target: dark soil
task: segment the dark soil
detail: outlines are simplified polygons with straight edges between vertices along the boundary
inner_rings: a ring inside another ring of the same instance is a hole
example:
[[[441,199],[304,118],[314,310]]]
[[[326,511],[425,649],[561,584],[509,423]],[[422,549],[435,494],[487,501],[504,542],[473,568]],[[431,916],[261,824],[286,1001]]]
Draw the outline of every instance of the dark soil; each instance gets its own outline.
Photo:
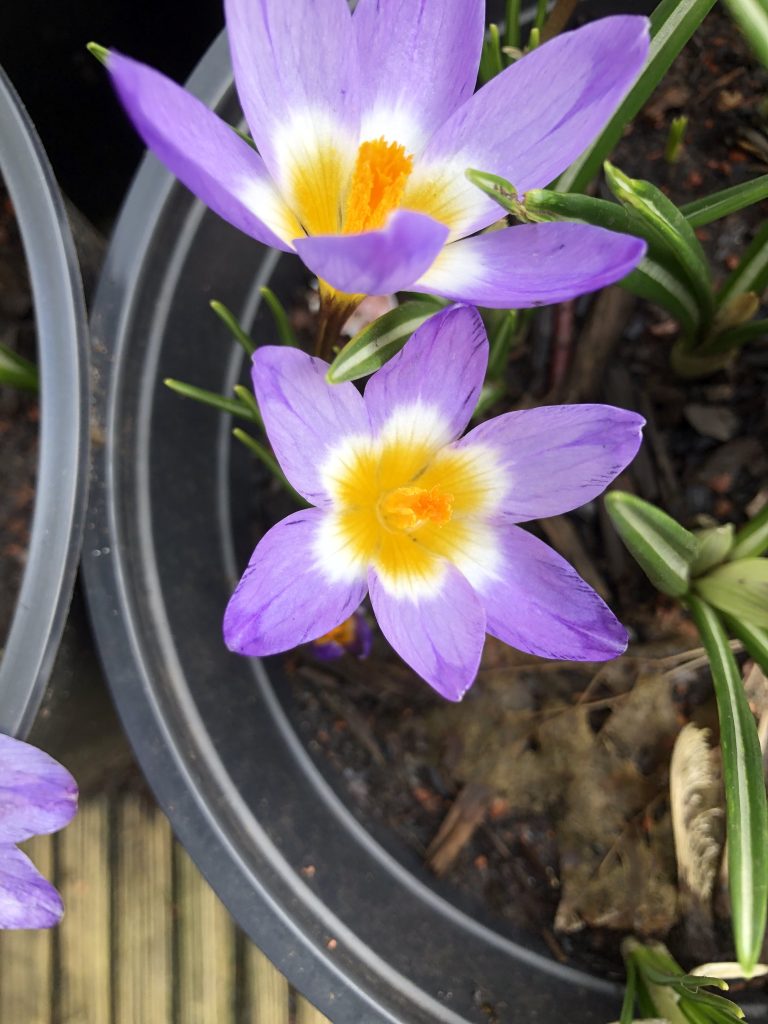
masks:
[[[11,623],[26,559],[34,497],[37,463],[38,429],[38,404],[36,396],[0,387],[0,655]],[[34,359],[35,349],[31,296],[23,250],[11,204],[0,181],[0,341],[28,358]]]
[[[626,933],[663,938],[686,965],[732,957],[721,878],[713,879],[715,913],[679,891],[669,805],[670,754],[682,727],[689,721],[711,730],[716,751],[717,721],[709,674],[693,627],[677,606],[656,594],[614,534],[600,501],[573,513],[532,527],[565,555],[611,605],[631,631],[629,655],[608,666],[547,663],[489,641],[477,682],[461,705],[446,705],[379,641],[368,662],[316,663],[305,649],[287,663],[293,681],[288,710],[318,765],[364,823],[406,859],[425,863],[459,904],[501,930],[532,929],[555,957],[622,978],[619,940]],[[668,362],[677,327],[663,311],[637,303],[618,287],[540,312],[528,336],[512,354],[505,402],[492,411],[563,401],[600,401],[638,410],[647,418],[646,445],[617,485],[658,503],[691,528],[732,521],[740,524],[768,501],[768,349],[762,344],[743,350],[728,370],[692,384],[674,377]],[[724,14],[714,11],[613,155],[615,164],[633,177],[649,178],[680,204],[765,172],[768,161],[767,79]],[[766,203],[699,231],[717,280],[731,270],[768,209]],[[675,165],[663,159],[669,123],[679,113],[690,118],[682,154]],[[756,707],[768,707],[768,694],[756,694]]]

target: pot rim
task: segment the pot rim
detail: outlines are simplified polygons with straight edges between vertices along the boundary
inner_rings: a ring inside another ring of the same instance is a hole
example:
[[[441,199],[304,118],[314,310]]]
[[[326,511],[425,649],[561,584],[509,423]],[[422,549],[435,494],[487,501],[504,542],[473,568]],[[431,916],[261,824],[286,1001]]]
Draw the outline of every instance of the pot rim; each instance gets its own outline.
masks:
[[[0,665],[0,732],[23,736],[30,730],[52,671],[71,600],[80,555],[86,506],[89,427],[88,391],[89,371],[88,328],[79,267],[63,199],[41,142],[17,93],[0,67],[0,169],[19,225],[32,288],[40,381],[39,456],[28,557]]]

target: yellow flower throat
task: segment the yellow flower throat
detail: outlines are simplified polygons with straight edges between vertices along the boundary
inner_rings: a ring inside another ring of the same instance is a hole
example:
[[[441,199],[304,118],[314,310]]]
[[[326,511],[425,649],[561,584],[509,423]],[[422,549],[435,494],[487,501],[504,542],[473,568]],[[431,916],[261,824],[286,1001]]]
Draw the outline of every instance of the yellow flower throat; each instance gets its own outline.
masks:
[[[454,501],[454,496],[436,486],[429,489],[416,486],[403,486],[389,492],[379,501],[379,512],[383,522],[389,529],[409,531],[417,530],[426,525],[442,526],[449,522],[452,516]]]

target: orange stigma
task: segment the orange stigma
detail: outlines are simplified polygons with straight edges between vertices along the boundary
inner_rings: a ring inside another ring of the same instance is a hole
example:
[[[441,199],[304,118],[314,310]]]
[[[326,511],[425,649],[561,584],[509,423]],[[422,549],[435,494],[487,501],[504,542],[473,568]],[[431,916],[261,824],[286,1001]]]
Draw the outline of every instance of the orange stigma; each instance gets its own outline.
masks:
[[[354,616],[350,616],[339,625],[322,636],[312,642],[317,645],[322,645],[334,643],[346,648],[352,644],[355,638],[356,627],[355,625]]]
[[[413,486],[404,486],[389,492],[380,502],[380,511],[386,525],[392,529],[409,531],[418,529],[427,524],[443,526],[451,520],[455,496],[436,487],[429,489]]]
[[[401,144],[388,142],[382,137],[376,140],[363,142],[359,148],[344,211],[343,232],[347,234],[365,232],[383,227],[389,216],[400,205],[413,165],[413,159]]]

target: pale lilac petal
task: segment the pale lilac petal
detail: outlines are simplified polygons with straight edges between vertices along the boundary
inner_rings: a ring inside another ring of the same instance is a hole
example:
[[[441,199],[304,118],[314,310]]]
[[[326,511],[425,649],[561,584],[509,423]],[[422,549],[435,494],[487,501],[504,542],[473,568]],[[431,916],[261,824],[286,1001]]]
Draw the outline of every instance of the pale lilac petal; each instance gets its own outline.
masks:
[[[112,51],[107,65],[119,98],[144,142],[177,178],[219,216],[247,234],[268,245],[291,252],[290,239],[301,233],[300,225],[276,192],[261,158],[232,129],[194,96],[154,69]]]
[[[31,929],[52,927],[61,920],[63,909],[61,898],[56,890],[37,870],[27,856],[15,847],[0,845],[0,929]]]
[[[372,606],[382,633],[400,657],[446,699],[460,701],[474,680],[478,669],[485,637],[485,616],[482,605],[468,581],[455,567],[446,563],[442,577],[433,594],[422,593],[417,599],[397,596],[387,590],[373,569],[369,573],[369,586]]]
[[[335,142],[357,146],[359,127],[359,81],[357,45],[347,0],[224,0],[227,30],[238,94],[251,134],[273,177],[284,186],[293,166]]]
[[[402,210],[393,214],[384,228],[358,234],[318,235],[295,239],[294,245],[301,258],[318,277],[339,291],[354,294],[385,295],[409,288],[430,268],[447,240],[449,228],[425,214]]]
[[[487,631],[509,645],[525,652],[548,658],[581,661],[600,661],[617,657],[626,649],[627,633],[604,602],[562,557],[540,540],[519,527],[508,526],[499,530],[499,557],[495,577],[484,576],[475,587],[487,613]]]
[[[452,167],[454,202],[467,206],[462,231],[467,235],[499,219],[499,206],[461,177],[468,166],[500,175],[510,181],[519,192],[550,184],[598,136],[636,79],[646,59],[649,43],[648,20],[642,17],[619,15],[600,19],[577,30],[563,34],[536,49],[490,81],[437,130],[420,159],[424,167],[436,171],[447,166]]]
[[[495,308],[524,308],[555,303],[598,289],[622,279],[639,263],[645,252],[645,243],[634,237],[579,223],[543,223],[517,226],[460,240],[445,247],[430,269],[411,290],[438,294],[457,301]]]
[[[327,363],[290,347],[267,346],[257,349],[253,358],[252,376],[255,393],[273,451],[290,483],[304,497],[313,504],[325,504],[330,500],[321,474],[328,454],[350,437],[370,436],[370,425],[363,398],[352,383],[330,385],[326,381]]]
[[[321,533],[324,514],[320,509],[306,509],[293,514],[274,526],[260,541],[226,609],[224,620],[224,639],[228,648],[237,653],[255,656],[264,656],[285,651],[321,636],[338,626],[357,609],[367,593],[366,581],[363,572],[355,578],[333,578],[334,568],[324,556]]]
[[[5,735],[0,735],[0,845],[21,841],[35,835],[54,832],[68,824],[76,812],[78,791],[75,781],[69,772],[50,756],[32,745]]]
[[[519,522],[561,514],[583,505],[598,496],[633,459],[641,442],[644,419],[635,413],[610,405],[580,405],[544,407],[507,413],[479,425],[458,442],[458,447],[468,450],[477,447],[491,454],[505,478],[506,492],[501,513],[507,521]]]
[[[474,91],[483,40],[485,3],[481,0],[360,0],[353,17],[359,52],[364,55],[365,71],[360,80],[362,125],[361,139],[384,138],[401,143],[411,153],[418,152],[429,137]]]
[[[474,307],[458,306],[439,312],[424,323],[413,335],[401,351],[368,380],[365,390],[365,401],[374,431],[380,430],[401,407],[423,407],[438,414],[444,429],[443,443],[447,443],[460,435],[467,425],[477,404],[488,361],[488,343],[483,321]]]

